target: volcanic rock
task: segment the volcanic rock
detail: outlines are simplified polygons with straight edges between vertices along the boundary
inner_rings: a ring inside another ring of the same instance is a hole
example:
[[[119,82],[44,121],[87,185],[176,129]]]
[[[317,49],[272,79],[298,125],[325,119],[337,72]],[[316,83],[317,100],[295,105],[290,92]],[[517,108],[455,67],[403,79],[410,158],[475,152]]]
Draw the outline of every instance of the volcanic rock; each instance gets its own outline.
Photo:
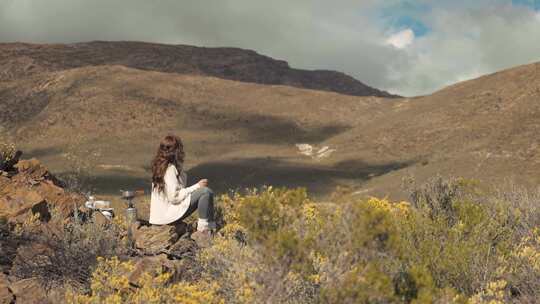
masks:
[[[27,304],[46,303],[50,303],[47,299],[47,294],[45,290],[40,283],[39,279],[35,278],[29,278],[21,280],[15,282],[10,285],[11,290],[16,299],[16,304]]]
[[[134,231],[135,247],[145,255],[154,255],[167,252],[171,247],[187,230],[187,225],[181,222],[175,225],[160,225],[142,226]]]
[[[196,242],[192,239],[186,234],[185,234],[174,243],[167,251],[169,258],[176,259],[180,259],[189,256],[194,256],[199,248]]]
[[[13,294],[11,292],[8,287],[9,286],[9,282],[6,276],[2,273],[0,273],[0,304],[9,304],[13,302],[14,298]]]
[[[14,167],[19,171],[11,177],[0,177],[0,208],[4,217],[8,218],[9,223],[13,225],[24,222],[31,215],[39,215],[39,221],[46,222],[51,219],[51,213],[54,208],[63,218],[69,217],[75,208],[82,205],[84,199],[81,194],[69,193],[64,190],[60,181],[55,178],[40,162],[35,159],[29,160],[22,160]]]

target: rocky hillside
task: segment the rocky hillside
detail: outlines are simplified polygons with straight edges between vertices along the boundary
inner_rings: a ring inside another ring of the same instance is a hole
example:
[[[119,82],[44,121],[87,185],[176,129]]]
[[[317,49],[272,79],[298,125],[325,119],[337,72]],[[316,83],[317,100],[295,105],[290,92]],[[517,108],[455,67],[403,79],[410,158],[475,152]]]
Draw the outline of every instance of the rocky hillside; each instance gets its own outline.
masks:
[[[77,288],[88,284],[90,272],[97,263],[99,257],[121,256],[125,260],[129,259],[134,265],[129,274],[129,283],[136,286],[144,272],[151,272],[157,268],[165,270],[175,277],[181,276],[185,278],[190,269],[190,258],[194,257],[199,247],[197,241],[189,238],[194,229],[189,223],[179,222],[173,225],[151,226],[144,220],[138,221],[131,226],[133,237],[131,246],[126,243],[127,229],[126,222],[122,220],[124,208],[115,208],[115,222],[108,220],[97,211],[92,212],[83,206],[85,199],[81,194],[65,190],[64,183],[53,175],[36,159],[13,161],[5,167],[0,160],[0,303],[12,304],[55,303],[65,303],[66,286]]]
[[[357,173],[349,172],[358,166],[341,166],[330,168],[299,155],[295,144],[304,142],[315,143],[323,141],[354,126],[378,119],[383,114],[374,112],[391,105],[387,100],[376,97],[355,97],[328,92],[300,89],[287,86],[271,86],[233,81],[210,77],[172,74],[128,68],[121,66],[94,66],[40,74],[23,80],[0,83],[1,101],[8,111],[0,112],[0,123],[9,130],[17,144],[31,156],[39,157],[55,172],[75,171],[77,167],[67,156],[74,155],[88,165],[98,180],[98,187],[106,186],[112,194],[122,187],[148,187],[148,164],[161,137],[168,132],[178,133],[185,141],[188,166],[193,168],[191,177],[210,174],[216,190],[225,191],[231,188],[252,186],[254,182],[258,184],[295,183],[313,188],[317,184],[325,191],[333,187],[335,177]],[[213,175],[229,172],[231,179]],[[313,180],[310,172],[321,175],[321,179]],[[217,171],[206,165],[213,162]]]
[[[362,96],[369,96],[392,97],[389,93],[372,88],[353,78],[343,73],[333,71],[321,70],[310,71],[291,68],[287,62],[261,55],[253,51],[235,48],[208,48],[183,45],[167,45],[136,42],[99,42],[47,45],[39,45],[15,43],[11,44],[0,44],[0,64],[3,68],[0,72],[0,81],[14,80],[46,72],[59,71],[90,66],[117,65],[144,70],[172,73],[211,76],[220,78],[246,82],[276,85],[285,85],[303,88],[336,92],[343,94]]]
[[[534,187],[540,183],[540,123],[540,64],[536,63],[517,67],[450,86],[431,95],[418,98],[407,98],[395,103],[391,111],[386,111],[384,119],[365,127],[351,129],[331,139],[327,143],[331,145],[346,142],[362,142],[364,147],[371,151],[395,160],[416,159],[415,165],[373,181],[364,185],[365,189],[381,188],[381,184],[398,184],[401,178],[409,174],[424,178],[438,173],[478,179],[494,184],[509,180]],[[348,155],[354,155],[359,152],[353,148],[348,150]]]
[[[204,177],[210,179],[212,187],[218,192],[270,184],[277,186],[306,187],[316,195],[327,195],[338,185],[352,187],[356,192],[365,194],[396,195],[403,177],[413,175],[422,180],[437,173],[481,179],[495,184],[513,178],[523,184],[534,185],[540,182],[539,125],[540,113],[538,64],[529,64],[453,85],[429,96],[406,98],[361,97],[285,86],[272,86],[205,76],[152,71],[118,65],[94,65],[61,70],[38,68],[22,78],[0,82],[0,124],[17,145],[31,156],[40,158],[53,172],[64,173],[82,172],[81,168],[100,192],[115,194],[121,188],[149,188],[149,165],[161,136],[170,132],[178,134],[184,139],[191,182]],[[43,54],[49,54],[48,48],[65,48],[65,46],[44,46]],[[62,62],[52,56],[49,62]]]
[[[73,215],[73,210],[83,203],[83,198],[80,194],[66,192],[62,187],[61,182],[57,179],[43,166],[35,159],[11,162],[7,165],[0,159],[0,303],[58,303],[63,295],[52,292],[47,295],[43,281],[35,277],[31,273],[19,272],[20,268],[30,264],[37,265],[44,262],[42,255],[47,249],[44,243],[35,242],[29,235],[49,235],[57,233],[68,218]],[[55,218],[51,217],[55,209]],[[21,229],[25,229],[25,233],[21,233]]]

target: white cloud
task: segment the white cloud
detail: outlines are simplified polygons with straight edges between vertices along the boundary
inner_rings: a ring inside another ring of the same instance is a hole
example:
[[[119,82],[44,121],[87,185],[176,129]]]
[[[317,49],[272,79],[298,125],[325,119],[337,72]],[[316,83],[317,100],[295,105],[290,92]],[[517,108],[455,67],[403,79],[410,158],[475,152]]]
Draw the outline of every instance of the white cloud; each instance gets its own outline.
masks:
[[[458,8],[433,10],[425,20],[431,28],[431,32],[427,36],[415,38],[415,43],[402,51],[408,54],[404,64],[395,68],[394,81],[395,85],[391,90],[398,91],[405,95],[413,95],[429,93],[442,87],[450,84],[500,70],[523,64],[540,61],[540,28],[536,18],[537,14],[533,11],[508,5],[501,5],[483,9],[462,9]]]
[[[401,49],[405,48],[410,45],[414,41],[415,37],[414,31],[411,29],[406,29],[401,31],[390,36],[386,41],[386,43],[391,45],[399,49]]]

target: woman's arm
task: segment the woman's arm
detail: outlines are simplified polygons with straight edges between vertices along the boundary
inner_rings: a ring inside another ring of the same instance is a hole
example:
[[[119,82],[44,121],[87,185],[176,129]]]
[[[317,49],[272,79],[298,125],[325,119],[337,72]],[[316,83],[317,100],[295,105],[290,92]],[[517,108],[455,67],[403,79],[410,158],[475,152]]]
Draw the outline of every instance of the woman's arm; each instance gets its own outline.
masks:
[[[201,186],[197,183],[189,187],[187,187],[179,182],[177,175],[177,170],[174,166],[170,166],[167,170],[164,177],[165,186],[164,188],[167,199],[171,204],[179,204],[191,193]]]

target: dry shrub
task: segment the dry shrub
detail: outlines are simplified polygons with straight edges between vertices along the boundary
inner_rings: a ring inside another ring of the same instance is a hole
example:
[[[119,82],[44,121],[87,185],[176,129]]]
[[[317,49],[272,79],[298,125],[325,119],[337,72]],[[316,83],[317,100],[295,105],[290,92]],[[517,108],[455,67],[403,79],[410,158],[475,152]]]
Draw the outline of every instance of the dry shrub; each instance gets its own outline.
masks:
[[[508,180],[507,182],[493,191],[494,195],[489,197],[490,201],[502,203],[515,213],[517,220],[515,232],[517,238],[516,241],[530,234],[535,228],[540,227],[540,188],[533,190],[520,186]]]
[[[38,277],[50,287],[55,285],[62,286],[68,285],[85,290],[89,287],[89,280],[93,270],[97,264],[97,257],[103,257],[122,256],[126,254],[126,247],[123,239],[124,231],[118,226],[111,223],[103,225],[95,222],[90,218],[83,220],[79,213],[75,212],[74,216],[65,224],[52,222],[46,225],[50,228],[45,231],[36,233],[22,233],[31,245],[19,249],[20,253],[13,263],[11,275],[20,278]],[[54,218],[62,218],[53,209],[52,214]]]

